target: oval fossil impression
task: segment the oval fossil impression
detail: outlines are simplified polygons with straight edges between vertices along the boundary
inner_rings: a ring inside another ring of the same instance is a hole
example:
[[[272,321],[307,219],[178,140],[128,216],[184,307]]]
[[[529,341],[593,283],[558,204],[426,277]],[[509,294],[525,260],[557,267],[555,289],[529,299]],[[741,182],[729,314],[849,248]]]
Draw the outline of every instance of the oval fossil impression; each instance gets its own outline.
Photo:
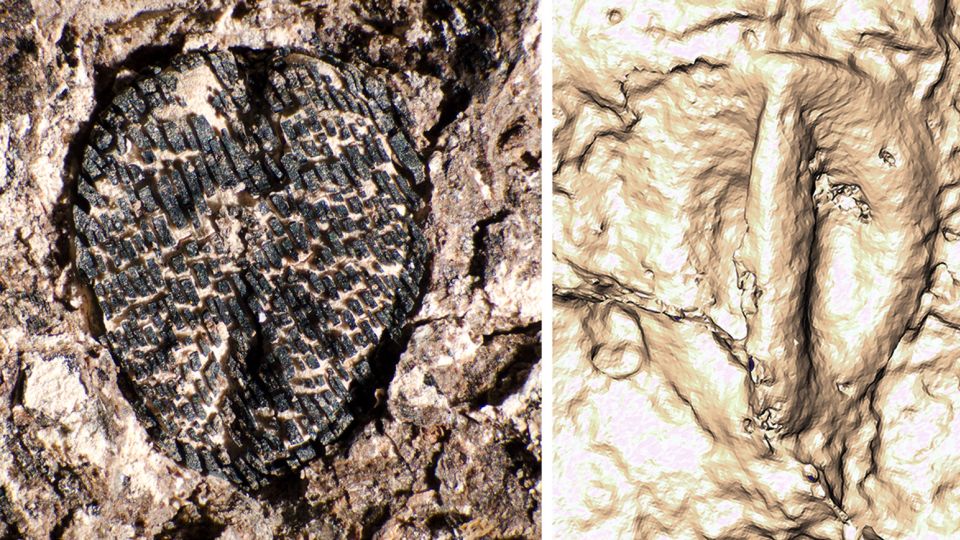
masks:
[[[378,345],[396,334],[415,304],[427,246],[413,214],[423,206],[412,187],[426,179],[423,166],[397,122],[400,113],[379,81],[340,61],[284,50],[253,52],[192,52],[177,56],[166,70],[153,69],[117,96],[96,121],[83,154],[75,215],[77,266],[89,281],[103,316],[104,340],[129,385],[128,396],[151,437],[170,456],[193,469],[223,477],[252,490],[314,458],[317,451],[343,433],[351,420],[351,405],[377,368]]]

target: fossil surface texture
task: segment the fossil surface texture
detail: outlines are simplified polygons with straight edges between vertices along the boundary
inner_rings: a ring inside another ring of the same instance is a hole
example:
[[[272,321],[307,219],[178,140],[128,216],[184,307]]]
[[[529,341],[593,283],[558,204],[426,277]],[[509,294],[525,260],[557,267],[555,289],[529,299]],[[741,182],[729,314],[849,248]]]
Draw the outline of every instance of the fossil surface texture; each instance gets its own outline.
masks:
[[[176,57],[169,68],[155,71],[118,94],[94,127],[83,154],[79,191],[83,204],[74,208],[77,265],[92,283],[105,328],[104,339],[130,385],[134,407],[152,435],[169,455],[191,467],[255,489],[271,474],[285,473],[315,457],[314,442],[329,443],[350,425],[352,394],[370,378],[382,336],[394,337],[417,298],[427,245],[412,215],[421,200],[393,163],[399,163],[416,185],[424,181],[423,166],[392,116],[393,108],[384,89],[371,80],[369,97],[360,74],[296,52],[245,59],[230,53],[196,52]]]
[[[960,84],[957,9],[955,2],[790,1],[778,2],[643,2],[558,0],[554,15],[553,245],[555,482],[581,488],[557,490],[553,527],[565,538],[711,538],[844,539],[957,538],[960,534],[960,427],[956,414],[960,399],[960,233],[957,228],[960,115],[956,105]]]
[[[129,539],[414,538],[534,538],[540,535],[540,323],[541,319],[540,32],[536,3],[438,1],[134,0],[13,0],[0,3],[0,448],[0,538]]]

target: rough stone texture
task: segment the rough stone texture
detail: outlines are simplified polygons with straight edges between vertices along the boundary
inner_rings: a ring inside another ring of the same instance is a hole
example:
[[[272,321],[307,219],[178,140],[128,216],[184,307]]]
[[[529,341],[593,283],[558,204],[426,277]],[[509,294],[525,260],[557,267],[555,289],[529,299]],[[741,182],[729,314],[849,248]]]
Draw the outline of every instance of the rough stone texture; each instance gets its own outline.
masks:
[[[0,536],[33,538],[344,537],[536,537],[539,533],[540,468],[540,325],[539,28],[534,4],[504,2],[481,7],[472,3],[399,1],[374,9],[367,3],[282,3],[50,2],[7,1],[0,9],[0,231],[0,440]],[[384,352],[383,361],[391,367],[344,437],[296,475],[251,497],[222,480],[192,472],[157,451],[117,385],[117,366],[95,337],[88,312],[92,300],[81,286],[70,245],[77,188],[74,182],[93,116],[141,69],[204,46],[212,49],[294,47],[319,49],[369,65],[393,92],[405,95],[412,120],[407,128],[428,169],[428,182],[420,194],[431,213],[422,227],[430,253],[421,289],[426,291],[397,341]]]

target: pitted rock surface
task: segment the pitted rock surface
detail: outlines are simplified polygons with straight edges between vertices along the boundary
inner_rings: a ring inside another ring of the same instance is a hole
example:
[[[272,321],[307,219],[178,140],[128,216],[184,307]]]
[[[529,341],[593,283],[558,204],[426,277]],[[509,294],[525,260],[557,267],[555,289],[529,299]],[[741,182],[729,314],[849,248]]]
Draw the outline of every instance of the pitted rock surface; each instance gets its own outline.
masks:
[[[281,49],[273,52],[192,52],[178,56],[166,70],[154,69],[117,96],[93,126],[77,186],[82,199],[74,209],[77,265],[92,286],[104,320],[104,340],[130,384],[130,400],[157,446],[184,465],[253,489],[304,464],[345,431],[352,419],[351,404],[377,367],[379,344],[396,335],[416,301],[427,246],[414,217],[422,204],[413,188],[425,178],[423,166],[396,121],[402,113],[380,83],[349,64]]]

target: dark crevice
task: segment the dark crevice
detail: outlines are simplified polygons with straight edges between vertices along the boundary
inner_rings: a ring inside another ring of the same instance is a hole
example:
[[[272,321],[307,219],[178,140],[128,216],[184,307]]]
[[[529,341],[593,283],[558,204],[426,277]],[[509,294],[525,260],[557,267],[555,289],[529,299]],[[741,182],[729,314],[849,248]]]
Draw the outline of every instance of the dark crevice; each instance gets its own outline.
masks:
[[[439,493],[441,486],[441,481],[437,473],[440,459],[443,454],[443,450],[441,447],[431,458],[430,462],[425,469],[424,474],[425,478],[424,479],[426,485],[431,490]]]
[[[235,5],[231,12],[231,18],[238,20],[242,19],[253,10],[245,1],[241,1]]]
[[[57,523],[52,530],[50,534],[51,540],[60,540],[62,539],[72,523],[74,517],[75,511],[74,509],[70,509]]]
[[[375,537],[377,532],[388,522],[391,517],[390,507],[386,504],[375,504],[366,509],[361,519],[363,526],[360,536],[361,540],[371,540]]]
[[[483,340],[484,344],[488,344],[496,337],[501,336],[523,334],[533,336],[537,335],[541,331],[542,321],[538,321],[525,325],[518,326],[507,329],[496,330],[483,336]]]
[[[427,518],[425,524],[430,530],[435,532],[446,531],[458,531],[460,526],[470,521],[470,516],[453,511],[434,514]]]
[[[26,537],[21,531],[18,524],[18,520],[16,516],[11,502],[7,495],[6,489],[0,485],[0,522],[7,526],[0,532],[4,533],[0,537],[3,540],[19,540]]]
[[[68,24],[64,27],[60,38],[56,43],[59,53],[63,59],[58,58],[59,62],[65,63],[71,68],[76,68],[79,64],[79,60],[76,54],[78,40],[78,36],[74,27]]]
[[[430,461],[424,468],[424,480],[428,488],[436,493],[438,498],[440,497],[440,491],[442,486],[442,482],[438,473],[439,466],[445,450],[445,446],[450,438],[451,432],[448,430],[443,430],[437,442],[437,449],[430,457]]]
[[[251,378],[257,377],[263,373],[265,361],[267,357],[266,345],[263,336],[262,330],[254,317],[253,321],[256,328],[250,342],[246,353],[244,366],[246,370],[246,375]]]
[[[25,374],[23,369],[22,362],[18,360],[17,371],[11,392],[11,408],[23,404],[25,385]]]
[[[523,118],[519,118],[509,127],[500,134],[497,139],[497,147],[502,150],[514,138],[523,134],[527,128]]]
[[[540,340],[541,322],[538,322],[506,332],[484,336],[485,343],[495,335],[524,335],[529,336],[530,341],[519,345],[512,353],[512,357],[506,362],[504,367],[497,373],[495,381],[490,390],[475,397],[470,404],[471,408],[478,409],[488,405],[495,406],[500,406],[511,396],[520,391],[526,383],[534,367],[541,361],[542,351]]]
[[[540,163],[541,161],[539,156],[535,156],[529,152],[525,152],[519,157],[524,164],[524,169],[527,171],[536,171],[540,169]]]
[[[378,350],[371,356],[371,362],[375,368],[370,379],[366,383],[365,388],[357,393],[351,410],[357,418],[357,424],[362,425],[375,416],[381,414],[386,414],[386,410],[379,401],[374,389],[387,387],[394,378],[400,357],[406,350],[415,328],[413,324],[406,324],[395,336],[385,335],[378,346]],[[412,317],[421,310],[423,300],[429,284],[434,262],[432,253],[427,252],[423,267],[423,271],[418,282],[420,294],[415,298],[413,306],[408,317]],[[349,442],[359,431],[353,428],[350,435],[346,435],[344,440]]]
[[[440,113],[437,121],[434,126],[427,130],[424,135],[434,145],[442,131],[456,120],[469,106],[472,100],[472,95],[466,88],[455,83],[445,85],[444,92],[444,97],[441,101],[440,106]]]
[[[94,98],[97,106],[91,114],[91,118],[97,118],[102,110],[106,108],[112,103],[112,99],[119,87],[127,87],[132,79],[142,75],[147,68],[169,65],[170,61],[184,50],[185,40],[185,35],[173,35],[169,44],[162,45],[151,45],[143,46],[134,50],[121,61],[111,65],[95,65],[94,90]],[[132,72],[132,77],[121,75],[127,71]]]
[[[488,230],[490,226],[504,221],[511,213],[507,210],[501,210],[492,216],[478,221],[475,226],[476,230],[473,236],[473,253],[468,268],[468,275],[475,277],[476,279],[473,285],[473,289],[482,289],[485,285],[485,271],[488,265],[489,249],[488,240]]]
[[[294,471],[268,484],[257,493],[257,497],[273,507],[282,509],[283,523],[294,530],[308,525],[315,517],[315,508],[311,506],[306,496],[309,486],[309,482]]]
[[[212,540],[220,537],[227,528],[226,524],[212,517],[203,505],[199,505],[192,496],[190,503],[181,506],[172,520],[166,524],[161,532],[154,536],[154,540],[182,540],[207,539]]]
[[[515,475],[522,469],[526,474],[537,481],[541,476],[541,461],[529,450],[527,441],[520,439],[511,439],[503,445],[504,451],[511,461],[510,472]]]

